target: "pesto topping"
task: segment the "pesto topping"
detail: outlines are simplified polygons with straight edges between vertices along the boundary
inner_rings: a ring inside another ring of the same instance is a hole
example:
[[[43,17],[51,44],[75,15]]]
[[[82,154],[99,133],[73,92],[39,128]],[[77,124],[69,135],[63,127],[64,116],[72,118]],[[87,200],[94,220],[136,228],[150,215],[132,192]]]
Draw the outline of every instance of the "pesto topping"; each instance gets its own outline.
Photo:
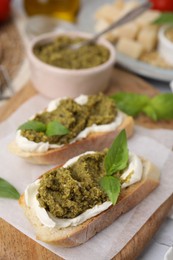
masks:
[[[104,63],[109,59],[110,54],[108,49],[101,45],[95,44],[94,43],[89,45],[84,46],[76,50],[75,50],[68,48],[68,46],[85,40],[85,39],[77,37],[78,38],[72,38],[65,36],[59,36],[53,41],[49,43],[42,45],[44,44],[38,44],[34,47],[33,51],[36,56],[42,61],[50,65],[61,68],[70,69],[83,69],[88,68],[95,67]]]
[[[88,209],[89,209],[108,200],[106,193],[102,189],[99,183],[100,178],[105,175],[104,164],[104,159],[106,151],[102,152],[98,152],[93,154],[87,154],[80,157],[78,161],[66,168],[60,168],[49,172],[43,175],[40,181],[40,186],[38,191],[37,198],[41,207],[43,207],[54,216],[60,218],[73,218],[79,215]]]
[[[35,116],[34,120],[47,124],[52,121],[56,121],[60,123],[70,131],[65,135],[60,135],[48,136],[42,131],[39,132],[31,129],[27,130],[22,130],[21,134],[29,140],[37,143],[40,142],[48,142],[51,144],[56,144],[60,145],[69,143],[73,139],[83,130],[87,127],[93,124],[101,125],[103,124],[107,124],[111,123],[115,119],[117,112],[115,103],[112,99],[102,94],[97,95],[88,96],[88,101],[85,105],[81,105],[77,103],[72,99],[68,98],[69,99],[63,99],[55,110],[48,112],[46,111],[42,113]]]

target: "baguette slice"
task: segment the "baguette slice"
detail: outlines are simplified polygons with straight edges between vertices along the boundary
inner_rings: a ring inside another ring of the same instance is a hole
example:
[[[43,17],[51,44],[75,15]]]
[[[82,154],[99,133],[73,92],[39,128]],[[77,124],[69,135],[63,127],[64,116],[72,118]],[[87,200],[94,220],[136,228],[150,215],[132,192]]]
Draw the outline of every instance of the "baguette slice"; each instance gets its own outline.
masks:
[[[127,137],[129,137],[133,134],[134,126],[134,122],[132,117],[126,116],[125,117],[121,125],[116,128],[116,130],[109,132],[101,132],[89,134],[86,138],[80,140],[70,144],[65,145],[59,148],[51,149],[45,152],[37,153],[39,152],[25,152],[20,149],[17,145],[15,141],[14,141],[9,145],[9,149],[12,153],[17,155],[17,156],[21,157],[31,163],[36,164],[48,165],[53,164],[60,165],[64,163],[69,159],[73,157],[83,153],[87,151],[93,150],[93,146],[96,151],[100,151],[107,147],[109,147],[117,134],[123,129],[127,130],[126,131]]]
[[[159,180],[160,174],[158,168],[150,162],[146,160],[142,159],[143,165],[143,175],[142,180],[128,187],[129,188],[122,189],[118,200],[117,204],[109,207],[109,208],[98,215],[87,220],[83,223],[79,225],[74,227],[70,227],[59,229],[55,227],[51,228],[44,226],[40,221],[35,214],[34,210],[26,205],[24,195],[21,196],[19,202],[25,213],[27,217],[33,225],[35,230],[37,239],[49,243],[55,244],[62,247],[72,247],[77,246],[84,243],[95,235],[102,230],[113,223],[119,216],[128,211],[137,205],[141,201],[159,185]]]

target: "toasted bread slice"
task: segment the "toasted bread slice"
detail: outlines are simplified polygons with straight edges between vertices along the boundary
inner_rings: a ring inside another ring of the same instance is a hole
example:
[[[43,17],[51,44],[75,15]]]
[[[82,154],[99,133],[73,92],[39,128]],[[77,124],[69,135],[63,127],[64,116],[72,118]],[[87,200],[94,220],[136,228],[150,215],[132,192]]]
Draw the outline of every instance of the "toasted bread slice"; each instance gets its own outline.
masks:
[[[156,166],[150,162],[146,160],[142,159],[143,165],[143,174],[142,180],[128,187],[129,188],[122,189],[118,200],[117,204],[109,207],[109,208],[98,215],[89,219],[78,226],[70,227],[59,229],[55,227],[51,228],[44,226],[40,221],[36,215],[34,210],[26,205],[24,195],[21,196],[19,202],[21,206],[24,210],[26,215],[30,221],[33,225],[35,230],[37,239],[48,243],[52,243],[62,247],[71,247],[79,245],[86,242],[88,240],[102,230],[113,223],[119,216],[128,211],[137,205],[141,201],[159,185],[159,179],[160,173]]]
[[[103,150],[105,148],[110,146],[115,137],[122,129],[126,130],[127,137],[129,137],[133,134],[134,126],[134,122],[133,118],[128,116],[124,116],[124,119],[122,123],[116,129],[116,130],[109,132],[104,132],[92,133],[90,134],[85,138],[70,144],[65,145],[59,148],[49,149],[48,151],[44,152],[26,152],[21,150],[17,145],[15,141],[10,144],[9,146],[9,150],[13,153],[20,157],[21,157],[31,163],[36,164],[50,165],[53,164],[60,165],[67,161],[69,159],[73,157],[83,153],[83,152],[93,150],[93,146],[95,151],[99,151]]]

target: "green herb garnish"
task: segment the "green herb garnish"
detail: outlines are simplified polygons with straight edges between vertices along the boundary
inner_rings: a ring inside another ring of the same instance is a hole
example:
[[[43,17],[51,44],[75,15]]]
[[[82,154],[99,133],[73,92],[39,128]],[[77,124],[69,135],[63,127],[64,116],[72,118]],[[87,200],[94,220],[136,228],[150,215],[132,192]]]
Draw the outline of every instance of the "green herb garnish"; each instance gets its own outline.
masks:
[[[119,92],[111,96],[111,97],[115,102],[118,108],[122,111],[131,116],[135,117],[142,113],[143,113],[153,120],[155,121],[162,120],[169,120],[173,119],[173,94],[171,93],[165,93],[157,94],[155,97],[151,98],[145,95],[136,94],[132,93]]]
[[[8,182],[2,178],[0,178],[0,197],[4,198],[19,199],[20,195],[18,191],[16,190],[14,186],[13,186]]]
[[[117,104],[118,108],[127,114],[132,116],[136,116],[142,111],[143,107],[149,103],[149,97],[145,95],[143,95],[132,93],[118,92],[120,93],[115,94],[110,97],[114,100],[115,100],[116,104]]]
[[[161,15],[152,23],[160,25],[167,24],[173,24],[173,12],[168,12],[166,13],[167,12],[162,13],[161,14]]]
[[[104,162],[105,169],[106,171],[106,175],[100,179],[100,184],[103,189],[107,194],[110,200],[113,204],[115,204],[118,198],[120,191],[121,184],[119,179],[116,175],[118,172],[126,168],[128,164],[128,154],[127,139],[126,135],[125,130],[122,130],[118,136],[117,136],[105,157]]]
[[[128,152],[126,135],[125,130],[123,130],[114,141],[108,152],[105,157],[104,164],[107,175],[111,175],[119,171],[124,169],[127,165],[128,161]]]
[[[147,106],[143,108],[143,112],[149,117],[155,121],[162,120],[162,119],[167,120],[173,119],[173,94],[165,93],[156,96],[150,100],[150,102]]]
[[[19,127],[18,129],[23,130],[34,130],[38,132],[42,132],[46,131],[46,125],[43,123],[38,121],[32,120],[30,120],[26,122],[20,126]]]
[[[120,188],[121,186],[119,178],[118,178],[114,176],[109,176],[107,175],[103,177],[100,180],[101,187],[103,188],[103,189],[107,194],[109,198],[113,205],[115,205],[118,198],[120,192]]]
[[[69,133],[69,130],[60,123],[56,121],[52,121],[47,124],[46,135],[48,136],[61,135],[65,135]]]
[[[47,124],[45,124],[41,122],[34,120],[30,120],[20,126],[19,127],[18,129],[23,130],[35,130],[37,132],[44,132],[47,136],[64,135],[70,132],[69,131],[67,128],[57,121],[52,121]]]

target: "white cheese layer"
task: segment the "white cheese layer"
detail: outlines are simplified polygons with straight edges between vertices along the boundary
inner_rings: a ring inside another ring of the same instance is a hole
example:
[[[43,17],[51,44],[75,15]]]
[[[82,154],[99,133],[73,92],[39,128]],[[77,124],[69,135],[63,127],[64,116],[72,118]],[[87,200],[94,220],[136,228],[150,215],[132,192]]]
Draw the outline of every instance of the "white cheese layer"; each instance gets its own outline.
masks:
[[[37,181],[28,186],[25,192],[25,199],[27,206],[32,207],[34,210],[41,223],[45,226],[52,228],[56,226],[58,228],[64,228],[70,226],[76,226],[82,223],[88,219],[97,215],[108,208],[111,204],[111,202],[106,202],[100,205],[97,205],[91,209],[86,210],[85,212],[76,217],[72,219],[67,219],[57,218],[53,216],[49,213],[42,207],[40,207],[39,203],[36,197],[36,196],[38,192],[39,184],[40,180],[37,180]]]
[[[58,148],[63,146],[64,145],[51,144],[48,142],[41,142],[37,143],[29,140],[25,137],[21,135],[21,130],[18,130],[16,134],[16,142],[18,146],[22,151],[29,152],[36,152],[40,153],[41,152],[45,152],[49,149]],[[118,113],[115,119],[112,123],[108,124],[100,125],[93,124],[92,126],[86,128],[77,135],[70,143],[72,143],[78,140],[80,140],[87,137],[90,133],[97,132],[107,132],[114,131],[122,122],[125,115],[122,112],[118,111]],[[61,97],[61,99],[57,99],[50,102],[48,106],[47,111],[50,112],[56,109],[62,99]],[[78,97],[74,100],[79,104],[83,106],[86,102],[87,104],[88,96],[82,95]],[[62,98],[65,99],[67,98]]]
[[[109,201],[102,203],[104,204],[94,206],[93,208],[87,210],[78,216],[72,219],[65,219],[57,218],[53,216],[44,209],[45,208],[40,207],[39,203],[36,197],[37,196],[40,180],[38,180],[33,183],[29,185],[28,186],[25,191],[25,197],[26,205],[34,210],[41,223],[45,226],[52,228],[56,226],[58,228],[63,228],[71,226],[76,226],[82,223],[88,219],[97,215],[111,206],[113,204]],[[122,188],[123,188],[127,187],[140,180],[142,177],[143,166],[141,161],[139,157],[132,153],[130,153],[130,160],[128,168],[125,170],[121,177],[124,181],[125,180],[127,179],[127,183],[126,181],[122,184]],[[77,161],[79,157],[85,154],[93,153],[95,152],[87,152],[83,154],[75,157],[66,162],[67,163],[62,166],[65,168],[71,165]]]
[[[127,169],[123,171],[123,173],[120,178],[123,181],[122,188],[125,188],[141,180],[142,177],[143,167],[141,160],[138,156],[133,153],[130,153],[129,156],[129,164]]]

